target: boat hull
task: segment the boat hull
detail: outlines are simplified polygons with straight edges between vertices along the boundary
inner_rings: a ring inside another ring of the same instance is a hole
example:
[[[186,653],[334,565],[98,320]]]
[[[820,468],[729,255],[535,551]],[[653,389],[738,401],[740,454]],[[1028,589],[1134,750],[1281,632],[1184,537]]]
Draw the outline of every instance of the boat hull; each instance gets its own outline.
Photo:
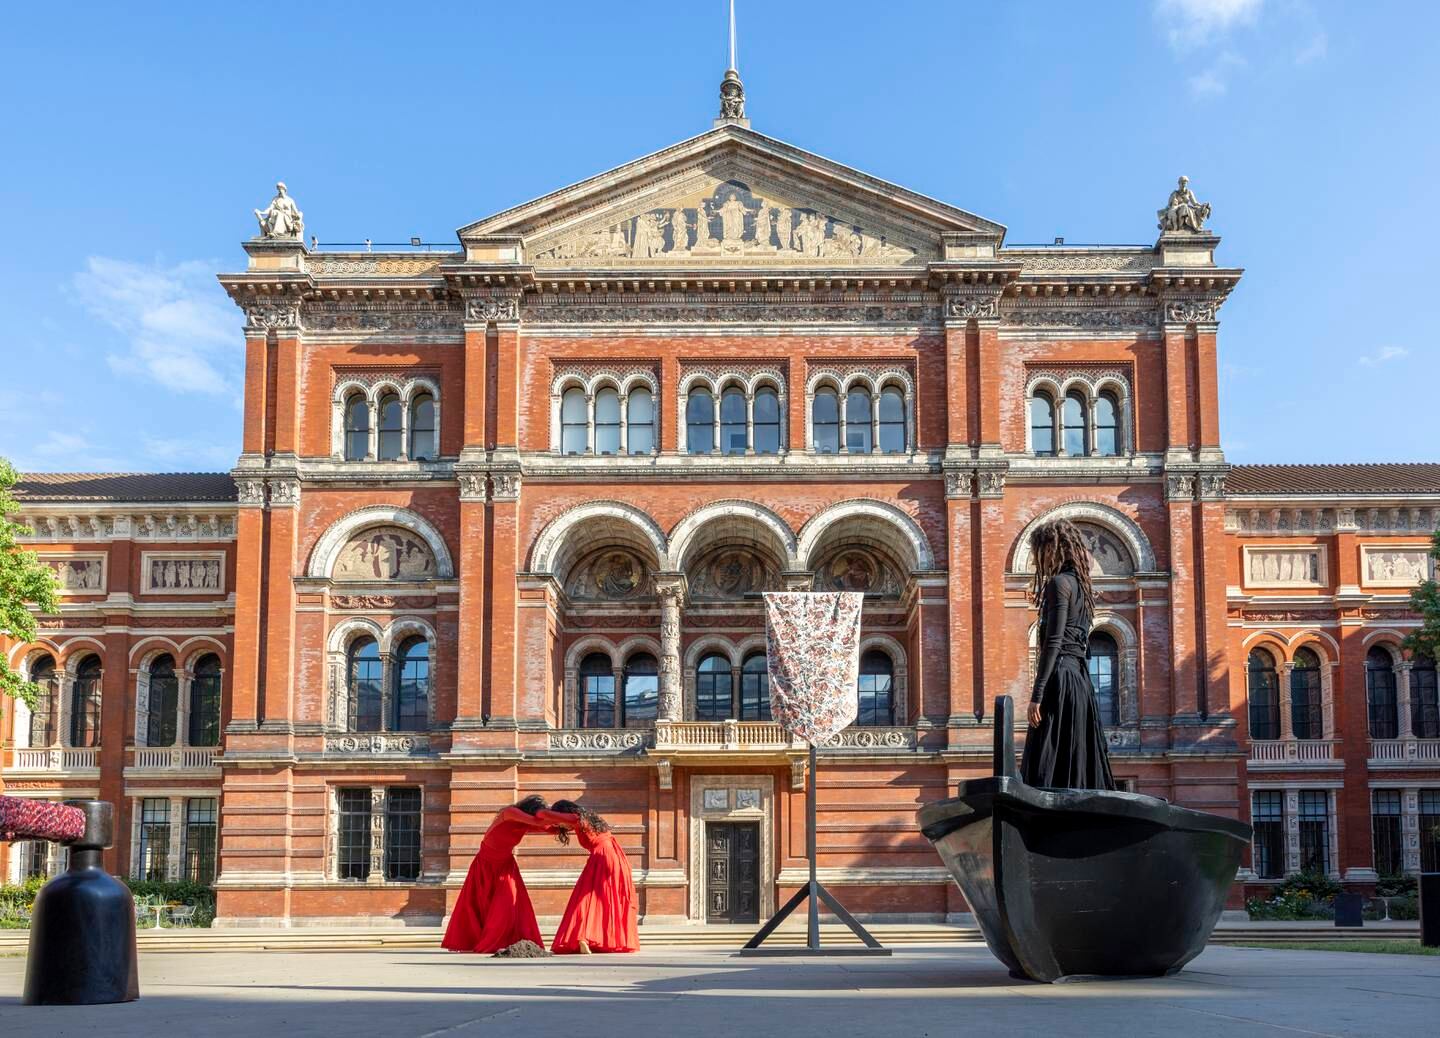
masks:
[[[1002,776],[961,783],[958,796],[921,809],[920,825],[962,890],[993,953],[1015,974],[1046,982],[1081,976],[1153,976],[1175,973],[1202,950],[1220,916],[1250,834],[1250,827],[1235,820],[1176,807],[1156,798],[1111,791],[1034,789],[1012,777]]]

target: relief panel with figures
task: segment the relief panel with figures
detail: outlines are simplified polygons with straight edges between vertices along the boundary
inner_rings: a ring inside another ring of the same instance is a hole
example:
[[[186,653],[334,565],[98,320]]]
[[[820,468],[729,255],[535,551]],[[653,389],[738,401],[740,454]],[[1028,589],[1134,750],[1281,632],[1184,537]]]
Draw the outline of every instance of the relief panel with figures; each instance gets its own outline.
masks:
[[[624,600],[654,594],[653,576],[638,556],[631,552],[617,548],[609,548],[597,553],[574,568],[566,588],[567,594],[576,600]]]
[[[428,545],[414,533],[399,527],[380,527],[366,530],[351,539],[340,552],[334,565],[332,576],[336,581],[416,581],[433,579],[437,571],[434,557]]]
[[[779,569],[760,555],[750,549],[729,547],[717,550],[705,556],[689,575],[689,588],[692,599],[739,599],[753,593],[780,590]]]

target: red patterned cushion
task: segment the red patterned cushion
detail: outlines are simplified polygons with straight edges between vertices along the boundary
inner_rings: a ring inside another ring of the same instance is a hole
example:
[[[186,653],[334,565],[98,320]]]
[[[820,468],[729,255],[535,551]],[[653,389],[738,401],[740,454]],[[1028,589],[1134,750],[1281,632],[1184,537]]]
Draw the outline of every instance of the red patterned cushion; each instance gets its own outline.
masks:
[[[79,839],[85,830],[85,815],[80,809],[59,803],[0,795],[0,840],[35,838],[68,843]]]

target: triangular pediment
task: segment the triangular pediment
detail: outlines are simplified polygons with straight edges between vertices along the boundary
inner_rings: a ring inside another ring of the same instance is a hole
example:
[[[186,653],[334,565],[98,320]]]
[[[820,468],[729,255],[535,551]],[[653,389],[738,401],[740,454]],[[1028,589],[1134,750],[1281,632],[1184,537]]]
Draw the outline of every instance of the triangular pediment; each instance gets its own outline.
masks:
[[[520,237],[524,261],[539,269],[828,267],[883,268],[921,267],[943,257],[942,233],[955,232],[1003,239],[1004,227],[741,127],[725,126],[461,229],[462,242]]]

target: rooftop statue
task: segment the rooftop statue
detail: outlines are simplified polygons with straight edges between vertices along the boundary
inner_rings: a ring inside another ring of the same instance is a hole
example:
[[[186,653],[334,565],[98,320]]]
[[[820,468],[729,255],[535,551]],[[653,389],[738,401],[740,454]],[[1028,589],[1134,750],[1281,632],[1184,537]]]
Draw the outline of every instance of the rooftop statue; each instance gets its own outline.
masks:
[[[1207,203],[1199,203],[1194,194],[1188,187],[1188,177],[1180,176],[1176,190],[1171,192],[1166,208],[1158,211],[1159,229],[1163,232],[1187,231],[1202,232],[1204,221],[1210,217],[1212,207]]]
[[[299,241],[303,240],[303,216],[293,200],[287,193],[286,185],[280,181],[276,185],[277,194],[265,210],[254,210],[260,229],[260,237],[266,239],[291,239]]]

